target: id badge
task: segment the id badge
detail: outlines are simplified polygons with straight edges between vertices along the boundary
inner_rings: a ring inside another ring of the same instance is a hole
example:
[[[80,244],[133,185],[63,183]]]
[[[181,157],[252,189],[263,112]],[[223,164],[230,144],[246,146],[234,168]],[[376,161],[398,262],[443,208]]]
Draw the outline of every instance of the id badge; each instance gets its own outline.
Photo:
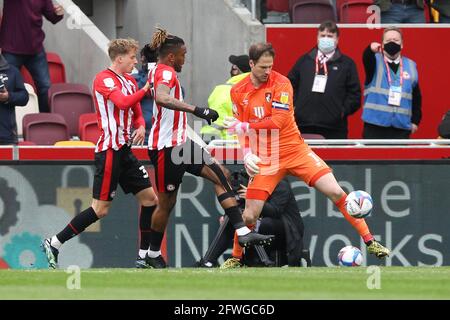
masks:
[[[402,88],[398,86],[391,86],[389,92],[389,97],[388,104],[391,105],[396,106],[400,106],[401,100]]]
[[[325,92],[325,89],[327,81],[327,76],[325,75],[317,75],[316,73],[314,80],[312,91],[312,92],[323,93]]]

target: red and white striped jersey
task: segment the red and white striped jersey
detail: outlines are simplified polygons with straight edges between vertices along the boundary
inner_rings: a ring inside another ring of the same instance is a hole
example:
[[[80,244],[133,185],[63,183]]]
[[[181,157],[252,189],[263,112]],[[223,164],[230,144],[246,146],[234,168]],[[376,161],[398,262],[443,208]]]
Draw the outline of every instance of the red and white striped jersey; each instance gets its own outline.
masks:
[[[153,150],[157,149],[158,150],[179,145],[186,141],[186,130],[187,120],[186,113],[182,111],[174,110],[156,104],[156,90],[159,84],[167,85],[170,89],[170,95],[174,98],[183,101],[183,96],[181,86],[175,70],[170,66],[163,64],[159,64],[149,73],[149,79],[153,96],[155,97],[153,107],[152,127],[149,136],[149,149]]]
[[[98,125],[101,132],[99,139],[96,146],[95,152],[101,152],[109,149],[118,150],[124,145],[128,143],[130,139],[132,121],[136,121],[136,117],[142,117],[142,113],[139,101],[133,105],[120,108],[110,99],[110,95],[118,89],[125,97],[137,92],[137,84],[134,78],[127,74],[123,75],[119,75],[110,69],[106,69],[98,74],[94,80],[93,87],[93,94],[97,116]]]

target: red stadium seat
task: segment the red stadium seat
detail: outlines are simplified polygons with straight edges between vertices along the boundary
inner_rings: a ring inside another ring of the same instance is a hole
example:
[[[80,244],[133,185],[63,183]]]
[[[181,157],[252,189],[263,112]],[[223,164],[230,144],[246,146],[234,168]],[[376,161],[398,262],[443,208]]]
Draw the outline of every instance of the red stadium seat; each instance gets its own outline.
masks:
[[[48,93],[49,99],[50,113],[60,113],[65,119],[69,129],[69,133],[72,137],[78,135],[79,122],[79,118],[81,114],[94,112],[94,108],[93,101],[90,89],[85,84],[63,83],[58,83],[51,86]]]
[[[335,13],[333,6],[329,0],[290,0],[291,12],[291,19],[293,23],[321,23],[326,20],[336,21]]]
[[[371,12],[367,13],[367,8],[373,4],[373,0],[337,0],[337,10],[340,23],[366,23],[368,19],[373,13]]]
[[[88,113],[80,115],[79,120],[79,134],[80,140],[94,142],[92,143],[96,144],[99,138],[100,134],[100,129],[98,128],[97,117],[96,113]]]
[[[266,3],[266,7],[267,11],[287,12],[289,12],[289,0],[267,0]]]
[[[25,141],[20,141],[18,142],[18,146],[34,146],[37,144],[31,141],[27,141],[23,140]]]
[[[323,135],[310,133],[302,133],[301,136],[305,139],[325,139],[325,137]]]
[[[51,52],[47,52],[47,59],[49,68],[50,78],[52,84],[59,83],[65,83],[66,81],[65,67],[59,55],[55,53]],[[36,92],[36,87],[34,82],[28,70],[22,66],[21,71],[25,83],[31,84]]]
[[[54,145],[58,141],[69,140],[69,137],[67,125],[63,117],[59,114],[45,113],[40,113],[36,114],[28,114],[23,117],[23,134],[24,140],[33,142],[39,145]]]

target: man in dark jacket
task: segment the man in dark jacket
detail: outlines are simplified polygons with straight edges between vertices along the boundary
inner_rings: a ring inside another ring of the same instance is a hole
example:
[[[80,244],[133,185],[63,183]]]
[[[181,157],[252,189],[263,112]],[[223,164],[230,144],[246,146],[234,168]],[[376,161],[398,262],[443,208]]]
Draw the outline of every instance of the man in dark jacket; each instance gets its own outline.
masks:
[[[328,139],[347,139],[348,129],[347,117],[357,111],[361,106],[361,91],[359,79],[355,63],[351,58],[342,54],[337,47],[339,34],[339,29],[333,21],[326,21],[319,26],[318,35],[318,45],[309,52],[300,57],[287,76],[292,84],[294,92],[295,118],[301,133],[319,134]]]
[[[18,144],[16,119],[15,114],[15,106],[25,106],[29,100],[29,96],[24,84],[22,77],[18,69],[11,65],[10,66],[0,53],[0,145]]]
[[[233,256],[224,263],[221,268],[235,268],[243,265],[252,266],[281,266],[285,265],[294,266],[300,266],[301,262],[301,258],[305,258],[306,262],[310,264],[308,251],[303,248],[304,224],[294,195],[288,181],[284,179],[278,184],[270,197],[265,203],[256,227],[259,232],[263,234],[274,234],[275,238],[271,245],[265,247],[263,255],[257,252],[259,249],[251,248],[245,249],[245,253],[238,257]],[[217,260],[233,242],[234,230],[228,220],[224,220],[217,233],[215,238],[202,259],[197,264],[198,267],[210,267],[217,266]],[[245,171],[236,171],[232,173],[230,180],[233,188],[239,195],[240,200],[238,205],[242,208],[245,207],[245,202],[246,186],[249,178]],[[269,260],[261,261],[262,256]]]

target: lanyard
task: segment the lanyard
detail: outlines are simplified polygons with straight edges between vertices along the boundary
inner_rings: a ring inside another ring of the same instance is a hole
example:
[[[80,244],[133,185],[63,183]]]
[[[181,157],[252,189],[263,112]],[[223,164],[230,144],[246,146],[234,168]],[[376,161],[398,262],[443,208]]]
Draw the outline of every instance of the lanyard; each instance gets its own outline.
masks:
[[[387,73],[389,85],[390,86],[392,85],[391,72],[391,70],[389,66],[385,56],[383,56],[383,58],[387,71]],[[400,67],[399,65],[400,71],[400,87],[402,87],[403,81],[403,61],[401,57],[400,62]]]
[[[319,74],[319,54],[317,54],[316,59],[316,75]],[[328,70],[326,62],[325,62],[322,64],[324,69],[324,73],[327,77],[328,73]]]

